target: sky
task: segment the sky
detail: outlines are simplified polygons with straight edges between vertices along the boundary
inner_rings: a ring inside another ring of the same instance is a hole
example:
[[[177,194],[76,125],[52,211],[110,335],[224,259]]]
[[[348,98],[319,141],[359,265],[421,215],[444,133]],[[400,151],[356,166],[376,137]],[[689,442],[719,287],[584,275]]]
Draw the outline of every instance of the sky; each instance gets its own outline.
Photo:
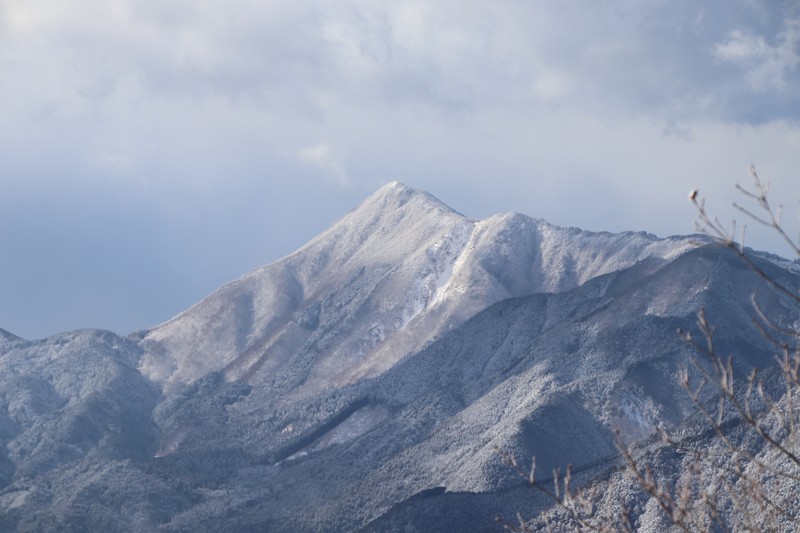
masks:
[[[695,186],[721,220],[742,219],[729,205],[738,198],[734,184],[750,185],[750,164],[771,184],[771,201],[784,206],[783,224],[796,237],[800,227],[800,2],[775,0],[482,0],[227,0],[0,0],[0,328],[30,339],[78,328],[103,328],[126,334],[156,325],[192,305],[223,283],[296,250],[389,180],[427,191],[462,213],[475,219],[515,210],[559,225],[606,231],[643,230],[662,236],[694,232],[694,212],[686,196]],[[773,235],[750,224],[746,244],[790,256]]]

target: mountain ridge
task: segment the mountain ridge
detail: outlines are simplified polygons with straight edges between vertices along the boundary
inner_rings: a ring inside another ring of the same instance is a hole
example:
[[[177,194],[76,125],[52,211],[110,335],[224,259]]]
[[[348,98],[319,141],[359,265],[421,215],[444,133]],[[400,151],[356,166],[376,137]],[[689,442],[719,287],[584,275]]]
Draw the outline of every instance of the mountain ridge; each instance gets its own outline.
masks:
[[[279,355],[303,349],[309,342],[340,346],[337,352],[315,351],[318,360],[309,362],[309,375],[303,379],[310,392],[379,374],[438,334],[449,329],[496,301],[532,293],[566,290],[594,276],[627,266],[653,254],[665,260],[694,246],[687,238],[660,239],[641,233],[610,234],[564,229],[518,213],[497,214],[478,222],[461,215],[428,193],[417,191],[398,182],[388,183],[296,252],[226,284],[188,310],[142,334],[145,355],[139,369],[153,381],[179,387],[213,371],[223,371],[229,379],[259,380],[285,366]],[[349,339],[332,324],[330,302],[346,305],[345,314],[362,316]],[[407,327],[414,321],[413,334]]]

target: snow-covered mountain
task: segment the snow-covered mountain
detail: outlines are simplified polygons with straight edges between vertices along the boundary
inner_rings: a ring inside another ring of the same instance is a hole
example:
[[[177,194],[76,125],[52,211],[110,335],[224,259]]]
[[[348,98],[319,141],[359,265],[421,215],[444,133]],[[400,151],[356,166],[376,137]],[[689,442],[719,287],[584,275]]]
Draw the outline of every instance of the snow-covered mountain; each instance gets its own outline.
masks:
[[[773,364],[772,349],[751,325],[753,292],[784,328],[797,327],[798,305],[764,282],[732,252],[697,237],[658,238],[644,233],[595,233],[562,228],[519,214],[497,215],[481,221],[470,220],[425,193],[391,182],[294,254],[230,282],[188,310],[153,329],[123,337],[105,331],[85,330],[29,342],[0,329],[0,531],[481,531],[494,530],[494,516],[536,515],[552,503],[531,493],[500,460],[498,448],[525,458],[535,454],[541,472],[573,463],[578,483],[603,483],[619,464],[612,431],[618,430],[628,443],[648,445],[657,426],[672,428],[696,442],[711,442],[713,435],[698,435],[691,421],[693,406],[674,378],[690,350],[674,332],[693,329],[700,308],[713,322],[720,351],[734,354],[738,371]],[[754,255],[752,259],[793,292],[800,293],[800,274],[779,261]],[[660,523],[633,500],[641,530],[657,530]],[[661,462],[666,477],[679,471],[681,459]]]
[[[296,253],[227,284],[184,313],[144,334],[145,355],[139,369],[149,378],[168,387],[191,382],[211,372],[223,370],[228,380],[243,379],[252,384],[284,378],[286,366],[301,357],[306,368],[284,384],[294,395],[310,394],[380,374],[436,337],[499,300],[542,292],[558,292],[576,287],[594,277],[630,266],[646,258],[671,259],[698,245],[695,240],[682,237],[661,240],[643,233],[608,234],[560,228],[516,213],[497,215],[478,222],[460,215],[427,194],[392,181]]]

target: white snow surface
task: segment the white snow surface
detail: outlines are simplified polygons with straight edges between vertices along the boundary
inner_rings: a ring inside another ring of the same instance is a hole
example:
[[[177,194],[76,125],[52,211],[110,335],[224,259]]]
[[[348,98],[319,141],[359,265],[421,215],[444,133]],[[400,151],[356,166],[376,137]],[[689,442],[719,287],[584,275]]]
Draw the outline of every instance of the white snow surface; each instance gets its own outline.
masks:
[[[560,227],[516,213],[495,215],[479,222],[467,218],[428,194],[392,181],[298,251],[227,284],[191,308],[145,333],[140,371],[167,388],[191,382],[211,372],[223,370],[228,378],[260,382],[278,374],[299,354],[311,359],[307,375],[295,391],[296,396],[313,393],[328,387],[338,387],[383,372],[439,335],[500,300],[537,293],[569,290],[597,276],[631,266],[647,257],[669,260],[701,244],[689,236],[660,239],[645,233],[596,233]]]

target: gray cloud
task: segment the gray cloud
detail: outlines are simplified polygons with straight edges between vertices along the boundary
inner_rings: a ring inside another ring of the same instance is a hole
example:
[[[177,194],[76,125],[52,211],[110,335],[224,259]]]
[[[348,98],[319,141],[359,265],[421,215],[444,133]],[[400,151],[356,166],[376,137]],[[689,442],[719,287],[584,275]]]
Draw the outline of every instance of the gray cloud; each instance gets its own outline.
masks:
[[[717,58],[740,66],[745,72],[747,80],[754,91],[778,90],[785,93],[790,86],[786,78],[792,79],[800,61],[800,19],[787,20],[777,37],[776,45],[769,44],[765,38],[738,30],[732,31],[724,42],[717,44],[714,49],[714,54]]]
[[[683,198],[692,186],[718,202],[722,218],[734,216],[726,207],[733,183],[747,179],[746,166],[755,162],[795,221],[800,147],[799,21],[798,4],[750,0],[618,0],[611,2],[428,1],[290,1],[209,3],[178,0],[124,0],[119,2],[30,0],[0,3],[0,187],[0,243],[5,251],[0,297],[25,304],[0,306],[0,326],[30,336],[78,326],[106,326],[123,331],[145,327],[168,317],[226,280],[296,248],[385,181],[395,178],[430,191],[475,218],[511,209],[590,229],[646,229],[660,234],[690,232],[692,214]],[[752,243],[779,250],[778,245],[754,231]]]

